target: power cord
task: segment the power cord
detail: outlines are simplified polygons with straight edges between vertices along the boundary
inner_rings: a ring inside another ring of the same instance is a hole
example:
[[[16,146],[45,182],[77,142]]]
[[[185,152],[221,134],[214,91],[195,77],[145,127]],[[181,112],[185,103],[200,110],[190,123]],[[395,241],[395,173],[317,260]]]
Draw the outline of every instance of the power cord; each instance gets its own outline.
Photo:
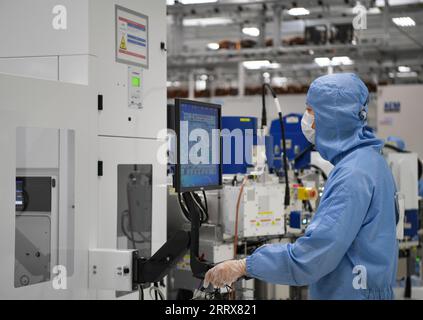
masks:
[[[206,194],[205,190],[202,190],[204,201],[205,207],[205,211],[207,214],[208,216],[208,203]]]
[[[188,193],[192,198],[199,209],[199,210],[201,214],[200,219],[200,223],[202,224],[208,221],[209,219],[208,207],[207,198],[205,191],[203,189],[204,205],[203,204],[199,195],[194,192],[190,192]],[[191,216],[182,198],[182,197],[181,193],[178,193],[178,201],[182,212],[186,219],[190,222],[191,222]]]
[[[156,284],[155,282],[154,284],[151,288],[150,286],[149,292],[151,299],[159,300],[160,297],[160,300],[165,300],[164,295],[158,286],[157,282]],[[154,291],[154,299],[153,296],[152,291]]]
[[[316,165],[312,165],[314,164],[311,165],[309,166],[315,169],[319,172],[322,177],[324,181],[327,181],[328,178],[326,174],[322,168],[321,168]]]
[[[310,200],[303,200],[303,205],[309,213],[313,213],[313,208],[311,203]],[[299,176],[299,174],[296,170],[294,173],[298,183],[299,184],[302,186],[304,186],[302,180]]]
[[[269,89],[274,99],[275,105],[278,113],[281,130],[281,134],[283,151],[283,166],[285,182],[285,193],[284,204],[287,208],[290,204],[290,189],[288,171],[288,161],[286,153],[286,144],[285,127],[282,113],[280,104],[276,94],[272,87],[268,84],[264,82],[262,89],[262,97],[263,111],[263,115],[265,115],[265,109],[266,111],[265,103],[266,89]],[[264,123],[266,123],[267,119],[265,119]],[[263,124],[263,118],[261,123]]]
[[[139,296],[139,300],[144,300],[144,290],[142,286],[143,285],[138,285]]]
[[[132,236],[135,234],[132,230],[131,234],[133,235],[130,235],[126,229],[125,224],[125,217],[129,217],[129,212],[128,210],[124,210],[121,214],[121,229],[123,233],[132,243],[135,249],[135,244],[140,243],[144,243],[148,241],[149,241],[149,239],[145,237],[140,233],[137,233],[145,240],[137,240]]]

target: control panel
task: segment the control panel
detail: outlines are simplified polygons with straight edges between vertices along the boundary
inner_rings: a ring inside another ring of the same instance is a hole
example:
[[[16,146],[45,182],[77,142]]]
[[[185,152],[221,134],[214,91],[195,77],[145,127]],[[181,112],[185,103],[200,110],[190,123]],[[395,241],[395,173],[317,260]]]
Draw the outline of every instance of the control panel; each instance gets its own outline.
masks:
[[[143,85],[142,68],[133,66],[128,66],[128,107],[132,109],[143,109],[142,98],[142,89]]]
[[[132,281],[133,277],[132,270],[133,260],[132,262],[133,254],[133,250],[96,249],[94,249],[89,251],[89,286],[91,289],[112,290],[131,292],[133,289]]]

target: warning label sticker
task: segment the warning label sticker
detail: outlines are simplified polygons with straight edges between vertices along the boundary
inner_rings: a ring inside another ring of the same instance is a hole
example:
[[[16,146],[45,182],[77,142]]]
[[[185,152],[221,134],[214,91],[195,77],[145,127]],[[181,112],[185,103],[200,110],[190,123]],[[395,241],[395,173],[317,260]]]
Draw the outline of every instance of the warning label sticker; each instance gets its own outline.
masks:
[[[127,64],[148,68],[149,59],[148,58],[148,52],[149,48],[148,43],[148,17],[144,15],[128,9],[116,5],[116,61]]]

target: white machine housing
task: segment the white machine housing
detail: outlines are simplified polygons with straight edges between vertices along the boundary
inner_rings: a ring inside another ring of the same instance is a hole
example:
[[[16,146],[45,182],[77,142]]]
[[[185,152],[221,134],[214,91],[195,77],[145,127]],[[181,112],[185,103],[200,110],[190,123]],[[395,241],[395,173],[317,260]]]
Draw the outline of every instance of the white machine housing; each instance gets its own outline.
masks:
[[[133,250],[122,250],[94,249],[89,251],[89,287],[94,289],[111,290],[116,290],[129,292],[133,290],[133,282],[132,284],[133,271],[132,267],[133,263]]]
[[[397,153],[391,152],[386,155],[386,159],[390,167],[396,184],[397,190],[396,199],[399,212],[399,220],[397,226],[397,239],[402,240],[404,239],[404,228],[409,228],[412,227],[405,222],[406,210],[418,210],[419,205],[418,186],[417,179],[418,181],[418,165],[417,167],[418,155],[415,153]]]
[[[386,159],[392,171],[397,187],[397,191],[404,195],[405,199],[405,210],[418,210],[418,169],[417,165],[418,159],[418,155],[415,153],[392,153],[387,153]]]
[[[233,244],[223,243],[214,243],[211,241],[200,241],[200,255],[207,257],[207,261],[217,264],[223,261],[229,260],[233,258],[234,248]],[[191,277],[192,273],[190,263],[190,255],[188,251],[182,259],[178,262],[176,266],[176,270],[180,270],[187,271]]]
[[[120,286],[103,291],[97,286],[89,286],[89,251],[98,248],[112,251],[118,249],[119,243],[117,231],[117,165],[152,165],[152,254],[160,248],[166,240],[166,166],[157,160],[158,149],[166,142],[157,138],[158,132],[166,127],[166,53],[161,47],[161,42],[166,42],[166,0],[64,0],[60,2],[61,12],[67,14],[67,29],[55,29],[52,23],[58,14],[53,9],[59,4],[52,0],[15,0],[2,3],[0,13],[0,36],[11,39],[25,39],[25,41],[13,41],[0,48],[0,145],[2,152],[2,165],[0,169],[0,254],[3,258],[0,262],[0,299],[85,299],[90,298],[115,299]],[[65,130],[73,130],[75,134],[75,162],[74,181],[75,199],[68,199],[64,194],[59,196],[58,216],[63,215],[63,206],[74,205],[74,212],[71,216],[75,227],[70,236],[59,228],[66,220],[59,221],[59,227],[54,226],[59,241],[58,262],[62,262],[70,248],[74,254],[72,273],[67,275],[67,287],[59,291],[54,288],[54,276],[50,281],[18,288],[13,285],[14,272],[15,216],[15,181],[17,169],[24,171],[28,168],[17,167],[16,150],[17,142],[16,131],[17,127]],[[148,36],[149,58],[148,68],[140,68],[140,89],[135,91],[129,89],[133,67],[116,61],[116,5],[148,17],[148,28],[155,31]],[[103,164],[102,176],[98,176],[98,162]],[[138,298],[136,293],[124,298]]]
[[[242,194],[239,208],[238,231],[238,236],[242,238],[260,236],[281,235],[285,234],[285,225],[284,198],[285,186],[280,183],[255,183],[247,184],[244,189]],[[236,206],[241,186],[225,186],[222,192],[221,210],[223,217],[224,232],[229,235],[234,235],[235,229]]]

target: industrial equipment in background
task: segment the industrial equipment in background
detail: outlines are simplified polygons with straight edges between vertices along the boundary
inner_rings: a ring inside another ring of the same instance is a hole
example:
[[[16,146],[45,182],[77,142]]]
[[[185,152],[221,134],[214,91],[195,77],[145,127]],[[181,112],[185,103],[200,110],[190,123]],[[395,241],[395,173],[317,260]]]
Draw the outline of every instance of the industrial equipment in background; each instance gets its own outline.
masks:
[[[396,183],[397,191],[397,205],[399,213],[397,228],[397,237],[399,240],[399,265],[397,278],[403,281],[404,291],[404,298],[412,298],[412,278],[421,275],[421,264],[418,251],[421,251],[421,240],[422,218],[420,213],[422,209],[422,202],[419,198],[418,182],[421,178],[423,165],[417,153],[411,152],[405,149],[405,144],[402,139],[395,137],[389,137],[384,147],[384,154],[387,162],[390,167]]]
[[[311,148],[300,130],[301,115],[281,116],[287,129],[284,135],[280,126],[268,135],[266,121],[266,105],[263,109],[262,129],[258,129],[258,122],[256,118],[248,117],[222,117],[222,135],[223,185],[221,189],[208,190],[203,186],[204,192],[196,198],[198,203],[206,202],[208,207],[202,210],[208,214],[203,216],[198,251],[187,253],[171,272],[168,282],[169,297],[176,299],[189,299],[197,297],[198,290],[201,286],[201,281],[193,273],[193,255],[215,264],[226,260],[244,257],[263,244],[278,242],[284,243],[293,241],[303,234],[317,208],[323,184],[322,174],[323,170],[316,170],[316,166],[312,167],[310,154]],[[265,297],[259,295],[271,287],[274,296],[267,296],[271,299],[298,297],[299,293],[284,286],[274,286],[252,279],[243,279],[233,285],[231,298],[244,299],[259,299]],[[176,184],[176,188],[169,188],[168,199],[168,238],[182,229],[188,230],[192,229],[191,218],[187,213],[186,207]],[[174,168],[175,175],[174,180],[179,181],[178,172],[201,172],[202,165]],[[179,119],[178,107],[168,105],[168,120]],[[275,169],[273,157],[275,147],[273,141],[279,141],[279,169]],[[282,150],[284,145],[290,152],[286,159],[286,174],[284,171]],[[286,202],[286,175],[289,181],[289,203]],[[300,165],[295,165],[296,156],[300,161]],[[197,177],[193,176],[189,181],[196,181]],[[169,129],[175,129],[174,125]],[[194,137],[193,141],[198,142]]]
[[[288,243],[293,242],[304,234],[318,207],[325,183],[333,167],[330,163],[322,159],[301,133],[301,115],[290,114],[283,117],[285,131],[285,150],[283,147],[280,122],[273,120],[267,140],[260,137],[263,133],[258,127],[256,118],[244,117],[223,117],[222,141],[226,137],[231,144],[223,148],[222,158],[230,162],[223,165],[223,189],[209,191],[201,197],[208,200],[208,216],[202,225],[199,240],[199,255],[214,263],[232,259],[240,259],[250,254],[261,245],[269,243]],[[409,284],[414,250],[419,243],[417,235],[418,226],[413,218],[417,204],[417,183],[419,162],[416,154],[407,152],[386,152],[386,158],[391,167],[400,193],[405,195],[403,223],[399,222],[398,231],[402,235],[400,255],[407,259],[408,267],[399,269],[405,271],[404,278]],[[307,295],[307,288],[272,285],[253,279],[244,279],[233,285],[236,299],[304,299]],[[190,299],[196,296],[197,289],[201,286],[201,281],[193,277],[190,265],[191,257],[187,253],[171,272],[168,282],[169,296],[175,299]],[[189,229],[189,224],[182,214],[177,194],[174,189],[169,188],[168,199],[168,233],[171,234],[181,228]],[[285,206],[285,187],[283,159],[283,150],[287,151],[290,204]],[[266,170],[261,170],[263,158],[266,164]],[[405,290],[410,297],[410,285]],[[402,278],[399,272],[398,279]],[[261,159],[256,154],[261,154]]]

